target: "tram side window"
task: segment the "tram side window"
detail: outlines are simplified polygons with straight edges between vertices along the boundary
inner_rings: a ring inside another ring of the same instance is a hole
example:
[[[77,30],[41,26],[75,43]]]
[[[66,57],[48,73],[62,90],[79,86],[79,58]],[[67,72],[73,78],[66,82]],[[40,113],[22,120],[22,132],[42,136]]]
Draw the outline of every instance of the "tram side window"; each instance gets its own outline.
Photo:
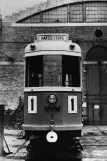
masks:
[[[42,86],[43,82],[42,84],[43,80],[42,81],[43,73],[43,56],[34,56],[36,57],[27,58],[26,61],[26,76],[25,80],[26,78],[25,85],[27,87],[35,87]]]
[[[79,57],[71,56],[62,56],[62,85],[64,86],[79,87],[80,87],[80,61]]]

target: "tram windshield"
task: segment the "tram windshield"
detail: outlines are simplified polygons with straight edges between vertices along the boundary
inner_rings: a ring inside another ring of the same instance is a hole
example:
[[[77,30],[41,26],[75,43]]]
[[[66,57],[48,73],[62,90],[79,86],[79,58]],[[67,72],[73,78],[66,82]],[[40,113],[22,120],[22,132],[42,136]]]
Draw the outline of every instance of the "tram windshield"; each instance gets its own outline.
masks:
[[[61,55],[46,55],[42,56],[26,57],[26,76],[25,81],[26,79],[25,86],[28,87],[34,87],[51,86],[49,87],[55,86],[76,87],[80,87],[80,58],[75,56]]]

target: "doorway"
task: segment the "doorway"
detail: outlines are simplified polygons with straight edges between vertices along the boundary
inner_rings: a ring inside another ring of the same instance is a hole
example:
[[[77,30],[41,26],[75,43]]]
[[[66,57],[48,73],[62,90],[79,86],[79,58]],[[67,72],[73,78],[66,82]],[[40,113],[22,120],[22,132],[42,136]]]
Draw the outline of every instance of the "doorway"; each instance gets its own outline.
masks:
[[[107,123],[107,48],[101,46],[97,46],[92,48],[91,48],[87,54],[86,59],[87,77],[87,113],[87,118],[88,124],[93,125],[106,125]]]

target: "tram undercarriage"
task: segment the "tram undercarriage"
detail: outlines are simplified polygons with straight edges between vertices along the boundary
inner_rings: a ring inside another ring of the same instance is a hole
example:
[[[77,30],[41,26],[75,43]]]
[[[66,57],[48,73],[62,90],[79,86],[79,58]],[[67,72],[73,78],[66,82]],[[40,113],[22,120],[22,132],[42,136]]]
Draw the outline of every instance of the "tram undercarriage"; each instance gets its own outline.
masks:
[[[82,157],[82,152],[83,148],[78,137],[73,137],[73,135],[70,136],[72,137],[69,137],[71,132],[68,131],[67,134],[65,131],[62,135],[61,132],[56,133],[58,134],[58,138],[57,142],[52,143],[48,142],[47,143],[46,136],[46,132],[44,132],[41,136],[41,134],[36,136],[32,135],[30,138],[30,141],[26,149],[27,149],[27,156],[26,161],[32,161],[36,159],[38,160],[40,159],[45,160],[49,159],[54,160],[59,159],[57,160],[61,159],[61,160],[65,158],[66,159],[81,159]],[[75,132],[75,135],[74,136],[78,135],[80,131],[76,131],[72,133],[74,134]]]

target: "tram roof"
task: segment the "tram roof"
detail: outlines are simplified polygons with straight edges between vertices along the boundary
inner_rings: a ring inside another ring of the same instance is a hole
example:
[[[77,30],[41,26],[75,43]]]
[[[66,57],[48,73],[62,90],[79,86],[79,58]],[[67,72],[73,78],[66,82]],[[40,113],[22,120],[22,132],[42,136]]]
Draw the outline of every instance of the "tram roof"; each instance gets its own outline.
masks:
[[[73,42],[69,40],[67,41],[36,41],[33,43],[27,45],[25,49],[25,57],[40,55],[67,55],[80,56],[81,58],[81,49],[79,45],[75,43],[71,43]],[[31,47],[33,45],[35,46],[35,50],[32,50]]]

